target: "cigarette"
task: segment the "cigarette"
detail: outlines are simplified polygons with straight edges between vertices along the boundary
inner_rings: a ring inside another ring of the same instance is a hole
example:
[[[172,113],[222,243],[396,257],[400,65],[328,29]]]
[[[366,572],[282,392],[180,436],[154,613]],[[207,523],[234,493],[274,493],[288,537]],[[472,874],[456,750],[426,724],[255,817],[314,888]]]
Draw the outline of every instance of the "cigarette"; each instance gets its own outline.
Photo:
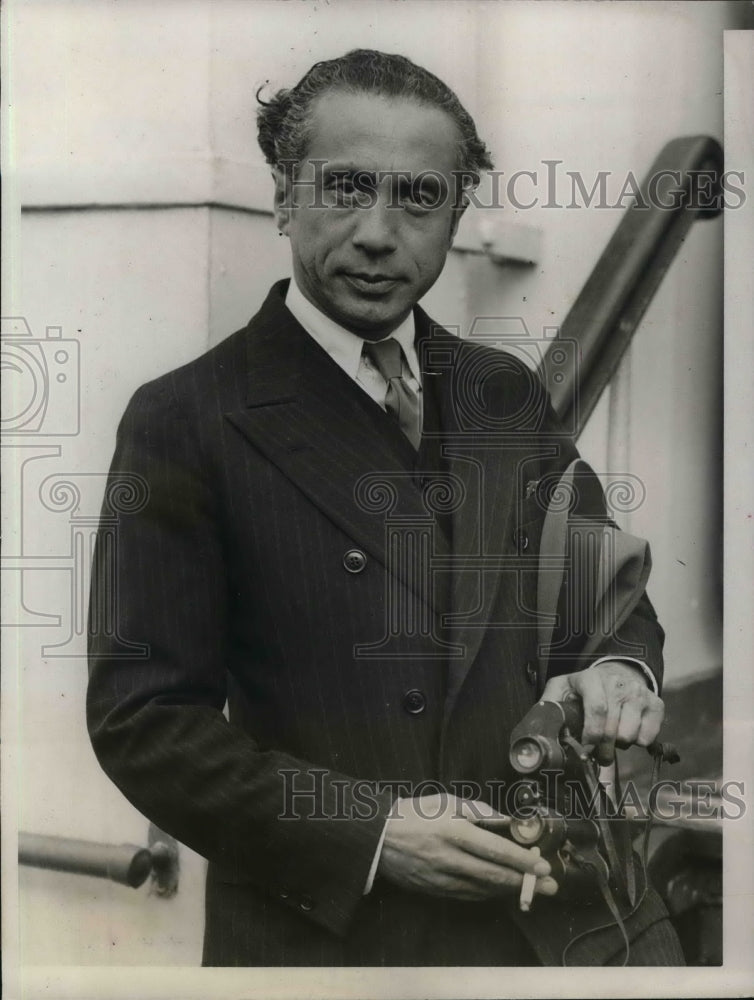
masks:
[[[533,873],[525,873],[522,882],[519,901],[520,912],[529,912],[533,899],[537,876]],[[540,857],[540,847],[531,847],[531,853],[536,857]]]

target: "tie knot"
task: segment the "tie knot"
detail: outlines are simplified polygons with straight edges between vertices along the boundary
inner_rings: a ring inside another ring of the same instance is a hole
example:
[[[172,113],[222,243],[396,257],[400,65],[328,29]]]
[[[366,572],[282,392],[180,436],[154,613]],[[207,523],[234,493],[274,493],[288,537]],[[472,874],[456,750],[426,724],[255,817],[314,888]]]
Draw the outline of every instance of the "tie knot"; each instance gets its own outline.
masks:
[[[365,344],[364,351],[370,358],[379,372],[387,382],[402,376],[402,347],[396,339],[390,337],[382,341]]]

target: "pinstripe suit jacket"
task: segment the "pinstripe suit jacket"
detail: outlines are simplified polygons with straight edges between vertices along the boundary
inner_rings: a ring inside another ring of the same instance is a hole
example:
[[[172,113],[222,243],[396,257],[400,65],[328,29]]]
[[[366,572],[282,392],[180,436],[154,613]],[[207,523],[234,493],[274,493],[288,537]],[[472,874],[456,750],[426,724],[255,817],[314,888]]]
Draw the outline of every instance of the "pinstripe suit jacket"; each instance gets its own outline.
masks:
[[[139,389],[119,427],[111,475],[138,474],[149,492],[145,506],[119,519],[116,558],[101,540],[94,562],[92,609],[115,602],[116,630],[90,625],[89,731],[101,764],[132,803],[155,823],[209,859],[204,962],[212,965],[509,964],[555,961],[571,930],[606,917],[598,904],[582,913],[542,900],[527,922],[508,904],[449,903],[407,893],[378,880],[366,898],[363,889],[395,790],[363,783],[404,782],[400,795],[424,782],[467,782],[468,793],[495,802],[488,783],[506,779],[508,733],[537,696],[535,604],[538,541],[544,509],[536,487],[567,465],[576,451],[560,434],[540,384],[514,358],[435,330],[419,308],[415,315],[428,404],[425,437],[418,458],[390,420],[304,332],[284,306],[285,283],[278,284],[247,327],[194,362]],[[645,599],[623,629],[621,640],[638,643],[660,678],[662,633]],[[603,935],[586,944],[579,961],[600,962],[620,947],[620,938]],[[663,914],[650,898],[633,921],[637,931]],[[123,641],[146,644],[148,655],[129,655]],[[435,521],[427,506],[429,493],[444,511]],[[595,655],[609,653],[618,640],[611,637]]]

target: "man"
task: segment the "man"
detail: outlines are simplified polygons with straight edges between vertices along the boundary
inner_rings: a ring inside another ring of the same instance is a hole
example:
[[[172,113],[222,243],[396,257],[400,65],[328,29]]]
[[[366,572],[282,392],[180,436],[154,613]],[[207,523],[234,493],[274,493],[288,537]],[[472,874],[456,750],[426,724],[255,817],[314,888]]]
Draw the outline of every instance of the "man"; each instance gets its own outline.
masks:
[[[142,476],[149,501],[120,523],[114,588],[119,635],[148,647],[148,657],[116,658],[112,636],[92,634],[88,718],[93,745],[105,770],[140,811],[209,860],[204,962],[210,965],[518,965],[558,962],[569,939],[612,921],[605,907],[559,902],[549,863],[500,834],[506,823],[488,789],[510,776],[506,750],[511,730],[537,698],[536,557],[545,509],[537,484],[555,481],[577,453],[558,429],[542,388],[516,360],[437,330],[416,304],[439,277],[464,207],[464,187],[492,162],[469,116],[444,83],[402,57],[360,50],[313,67],[292,91],[282,91],[259,112],[259,139],[275,179],[275,220],[292,248],[293,281],[278,283],[250,324],[200,359],[139,389],[122,419],[112,471]],[[544,696],[583,698],[586,739],[609,761],[614,745],[649,744],[660,730],[661,630],[645,597],[617,636],[608,636],[587,663],[557,661]],[[633,939],[631,962],[679,964],[680,954],[658,898],[648,891],[626,925]],[[588,934],[575,962],[620,962],[626,956],[620,931],[614,927]],[[98,604],[107,598],[107,552],[100,544],[92,581]],[[525,874],[536,879],[533,912],[522,916],[516,904]],[[627,642],[644,651],[642,660],[625,657]],[[500,563],[492,570],[472,565],[480,556]]]

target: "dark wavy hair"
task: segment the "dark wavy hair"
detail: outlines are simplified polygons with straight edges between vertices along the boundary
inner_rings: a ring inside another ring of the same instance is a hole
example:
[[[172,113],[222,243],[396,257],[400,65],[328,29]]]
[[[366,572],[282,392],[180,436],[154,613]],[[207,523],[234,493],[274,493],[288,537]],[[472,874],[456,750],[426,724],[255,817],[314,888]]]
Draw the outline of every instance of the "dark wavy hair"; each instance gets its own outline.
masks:
[[[256,94],[260,106],[257,113],[258,141],[267,162],[275,168],[283,161],[299,162],[305,157],[310,136],[312,103],[329,89],[357,93],[373,93],[388,97],[407,98],[445,111],[455,122],[459,134],[458,167],[475,185],[479,180],[479,171],[494,167],[489,151],[478,135],[474,121],[451,89],[436,76],[403,56],[367,49],[356,49],[338,58],[315,63],[294,87],[277,91],[269,101],[263,101],[260,96],[263,87]]]

